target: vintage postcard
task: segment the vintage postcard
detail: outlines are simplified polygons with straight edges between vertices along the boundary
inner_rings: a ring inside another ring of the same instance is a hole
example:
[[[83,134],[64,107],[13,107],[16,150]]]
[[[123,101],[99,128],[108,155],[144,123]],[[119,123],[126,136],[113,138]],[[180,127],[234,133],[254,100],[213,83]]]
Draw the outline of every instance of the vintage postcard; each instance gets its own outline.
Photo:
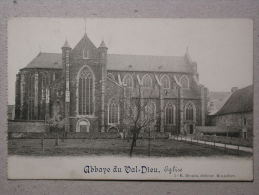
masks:
[[[106,180],[192,180],[249,181],[253,180],[253,21],[248,19],[204,19],[92,18],[9,18],[8,25],[8,179],[83,179]]]

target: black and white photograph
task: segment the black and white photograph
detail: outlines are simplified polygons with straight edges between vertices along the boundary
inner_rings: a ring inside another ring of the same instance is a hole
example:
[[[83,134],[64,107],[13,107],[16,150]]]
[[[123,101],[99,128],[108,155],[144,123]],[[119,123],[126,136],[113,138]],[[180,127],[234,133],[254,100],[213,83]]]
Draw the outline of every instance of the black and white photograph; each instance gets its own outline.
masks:
[[[190,180],[249,181],[253,180],[253,45],[253,21],[249,19],[173,19],[151,18],[74,18],[17,17],[8,19],[8,179],[78,179],[111,180]]]

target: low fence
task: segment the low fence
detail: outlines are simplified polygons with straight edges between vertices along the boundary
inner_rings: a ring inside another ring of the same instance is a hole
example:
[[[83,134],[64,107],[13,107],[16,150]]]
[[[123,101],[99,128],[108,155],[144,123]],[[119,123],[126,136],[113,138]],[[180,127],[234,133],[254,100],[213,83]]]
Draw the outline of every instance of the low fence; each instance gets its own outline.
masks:
[[[61,132],[57,133],[53,132],[9,132],[8,135],[9,139],[40,139],[44,136],[44,139],[55,139],[58,135],[60,138],[75,139],[112,139],[127,138],[132,138],[132,135],[123,135],[122,133],[114,132],[96,132],[92,133],[80,132],[66,132],[68,133]],[[150,138],[159,139],[167,139],[169,138],[169,134],[167,133],[154,132],[150,133],[140,133],[138,138],[141,139],[146,139]]]
[[[201,135],[199,136],[193,136],[194,139],[197,139],[203,141],[207,141],[220,143],[225,144],[236,145],[248,147],[253,147],[253,144],[252,139],[246,139],[234,137],[219,136],[209,135]]]
[[[49,139],[56,139],[58,135],[59,138],[72,139],[112,139],[119,138],[121,137],[119,133],[109,133],[105,132],[105,133],[98,132],[94,133],[77,132],[68,132],[66,133],[62,132],[58,133],[50,132],[46,133],[34,132],[26,132],[22,133],[8,133],[8,138],[11,139],[42,139],[40,138]]]
[[[206,140],[197,139],[197,137],[187,136],[183,136],[179,135],[181,136],[171,136],[171,139],[175,139],[173,140],[188,142],[192,144],[198,144],[207,145],[208,147],[224,149],[223,150],[226,152],[230,154],[240,154],[240,152],[247,152],[252,153],[253,151],[252,147],[246,147],[239,144],[234,145],[226,143],[221,143],[217,142],[214,140],[212,141],[211,139],[210,141]]]

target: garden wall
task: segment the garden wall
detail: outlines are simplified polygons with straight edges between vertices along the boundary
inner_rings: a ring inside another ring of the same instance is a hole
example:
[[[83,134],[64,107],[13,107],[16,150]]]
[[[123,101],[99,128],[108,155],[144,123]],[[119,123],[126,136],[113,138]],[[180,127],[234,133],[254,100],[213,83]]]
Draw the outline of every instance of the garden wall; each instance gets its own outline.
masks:
[[[42,121],[25,121],[9,120],[8,123],[8,133],[16,133],[33,132],[48,132],[49,130],[49,126],[44,123],[46,122]]]

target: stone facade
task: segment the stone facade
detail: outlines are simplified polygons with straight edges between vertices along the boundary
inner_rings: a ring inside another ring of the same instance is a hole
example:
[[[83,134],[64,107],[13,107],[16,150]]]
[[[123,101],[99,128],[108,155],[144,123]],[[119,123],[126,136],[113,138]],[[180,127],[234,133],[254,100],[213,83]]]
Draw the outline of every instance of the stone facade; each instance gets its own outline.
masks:
[[[197,64],[191,60],[187,50],[184,56],[175,57],[161,56],[150,56],[128,55],[108,54],[108,49],[103,41],[97,49],[86,34],[73,49],[66,42],[62,48],[62,54],[41,53],[17,74],[16,87],[15,118],[18,120],[45,120],[54,119],[58,120],[65,119],[65,131],[72,132],[97,132],[122,131],[122,125],[125,112],[123,102],[127,97],[137,98],[139,87],[141,90],[141,98],[146,99],[150,99],[153,104],[156,111],[156,123],[152,130],[162,132],[169,132],[175,134],[183,133],[184,134],[194,133],[196,125],[204,125],[207,113],[207,89],[198,82]]]

